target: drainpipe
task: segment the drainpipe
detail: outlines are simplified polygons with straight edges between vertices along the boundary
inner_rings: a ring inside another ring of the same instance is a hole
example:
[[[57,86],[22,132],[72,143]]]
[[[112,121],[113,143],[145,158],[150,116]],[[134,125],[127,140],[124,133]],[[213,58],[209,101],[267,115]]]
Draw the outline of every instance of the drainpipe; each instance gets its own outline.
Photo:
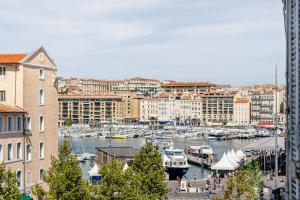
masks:
[[[26,122],[27,114],[25,113],[23,113],[23,192],[25,195],[26,191],[26,158],[25,160],[26,154]]]

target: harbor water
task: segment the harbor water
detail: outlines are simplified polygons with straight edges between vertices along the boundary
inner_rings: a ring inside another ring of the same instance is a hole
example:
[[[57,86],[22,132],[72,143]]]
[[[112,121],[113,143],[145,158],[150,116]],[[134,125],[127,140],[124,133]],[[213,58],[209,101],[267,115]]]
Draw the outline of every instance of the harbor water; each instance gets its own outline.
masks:
[[[202,137],[197,138],[173,139],[174,147],[184,149],[190,146],[195,146],[200,145],[205,143],[211,146],[213,149],[216,159],[219,160],[222,156],[224,152],[233,149],[237,150],[242,148],[251,143],[257,142],[260,138],[245,139],[223,140],[209,140]],[[109,139],[106,139],[94,137],[81,137],[83,138],[75,137],[70,137],[66,138],[62,137],[59,137],[59,144],[61,144],[64,139],[68,140],[70,143],[74,153],[81,153],[85,152],[95,154],[95,147],[109,147]],[[112,139],[112,147],[127,147],[129,146],[139,148],[144,144],[146,138],[130,138],[126,139]],[[197,179],[201,179],[206,177],[210,174],[210,170],[206,168],[193,165],[191,167],[187,173],[186,176],[187,179],[193,179],[195,175]],[[89,161],[80,163],[80,166],[83,172],[83,178],[88,179],[88,172],[91,167]]]

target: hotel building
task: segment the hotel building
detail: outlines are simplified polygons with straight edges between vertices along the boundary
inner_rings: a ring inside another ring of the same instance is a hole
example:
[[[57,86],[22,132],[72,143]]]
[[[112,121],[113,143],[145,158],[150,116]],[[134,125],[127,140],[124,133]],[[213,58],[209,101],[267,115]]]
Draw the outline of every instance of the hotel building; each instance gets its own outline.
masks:
[[[17,172],[18,180],[20,188],[27,192],[33,184],[43,184],[42,175],[50,166],[52,156],[57,156],[58,143],[57,132],[58,109],[56,83],[56,66],[43,47],[29,54],[0,54],[0,93],[1,111],[0,126],[2,129],[0,144],[2,147],[2,158],[6,166]],[[23,139],[26,134],[25,142]]]
[[[59,105],[59,121],[60,125],[67,119],[71,119],[73,123],[78,124],[109,123],[111,119],[113,123],[119,123],[123,122],[124,116],[124,103],[121,97],[114,95],[87,94],[70,94],[66,95],[59,95],[58,99]]]

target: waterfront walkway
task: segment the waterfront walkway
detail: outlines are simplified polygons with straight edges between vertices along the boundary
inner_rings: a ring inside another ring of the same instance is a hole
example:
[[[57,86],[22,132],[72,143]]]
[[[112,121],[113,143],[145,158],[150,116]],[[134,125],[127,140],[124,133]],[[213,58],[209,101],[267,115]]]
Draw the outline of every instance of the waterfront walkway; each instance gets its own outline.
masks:
[[[223,194],[223,189],[225,189],[221,186],[225,184],[225,179],[222,180],[221,184],[214,183],[214,180],[211,178],[209,179],[211,184],[211,188],[210,190],[205,190],[205,186],[208,179],[209,178],[204,178],[206,179],[197,180],[184,180],[180,183],[182,183],[186,181],[186,190],[184,190],[178,191],[178,182],[176,181],[168,181],[168,185],[169,191],[168,198],[171,199],[209,199],[209,191],[213,194],[220,196]]]

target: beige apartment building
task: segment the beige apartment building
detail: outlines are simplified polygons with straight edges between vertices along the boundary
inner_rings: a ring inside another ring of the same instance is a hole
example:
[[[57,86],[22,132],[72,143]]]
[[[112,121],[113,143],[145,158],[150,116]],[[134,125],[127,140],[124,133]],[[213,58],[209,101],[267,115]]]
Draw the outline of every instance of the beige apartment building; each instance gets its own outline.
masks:
[[[56,83],[56,66],[43,47],[29,54],[0,54],[0,101],[3,109],[1,115],[3,135],[1,134],[0,146],[2,146],[3,160],[6,166],[16,171],[18,176],[20,189],[28,191],[32,185],[39,183],[43,185],[42,174],[50,165],[52,156],[57,156],[58,143],[57,132],[58,109]],[[23,130],[22,126],[25,127],[26,138],[24,142]],[[10,111],[5,113],[5,110]],[[20,148],[23,149],[20,153]]]
[[[182,82],[170,81],[166,81],[161,84],[161,89],[163,92],[170,93],[180,93],[189,92],[196,93],[207,92],[211,89],[216,87],[216,84],[215,84],[208,82]]]
[[[236,99],[234,102],[233,113],[234,111],[234,118],[233,122],[237,124],[249,125],[250,123],[250,100],[246,99]]]
[[[13,169],[16,173],[18,186],[20,190],[24,190],[23,185],[24,187],[24,167],[26,171],[26,166],[24,166],[24,147],[26,146],[26,139],[33,134],[24,130],[23,123],[25,122],[25,118],[27,114],[24,110],[18,107],[9,105],[5,103],[0,103],[0,162],[4,162],[7,168]],[[31,152],[27,151],[26,157],[31,157]]]
[[[210,93],[205,93],[202,95],[203,115],[203,121],[207,123],[209,122],[216,123],[224,123],[233,122],[234,110],[233,112],[234,106],[234,102],[237,97],[238,97],[238,93],[236,92],[208,92]]]
[[[59,95],[58,99],[59,105],[59,125],[62,125],[66,119],[71,119],[74,124],[82,124],[105,123],[109,123],[111,119],[113,123],[119,123],[123,122],[124,116],[124,103],[121,97],[115,95],[105,94],[107,95],[93,94],[69,94],[65,95]]]

